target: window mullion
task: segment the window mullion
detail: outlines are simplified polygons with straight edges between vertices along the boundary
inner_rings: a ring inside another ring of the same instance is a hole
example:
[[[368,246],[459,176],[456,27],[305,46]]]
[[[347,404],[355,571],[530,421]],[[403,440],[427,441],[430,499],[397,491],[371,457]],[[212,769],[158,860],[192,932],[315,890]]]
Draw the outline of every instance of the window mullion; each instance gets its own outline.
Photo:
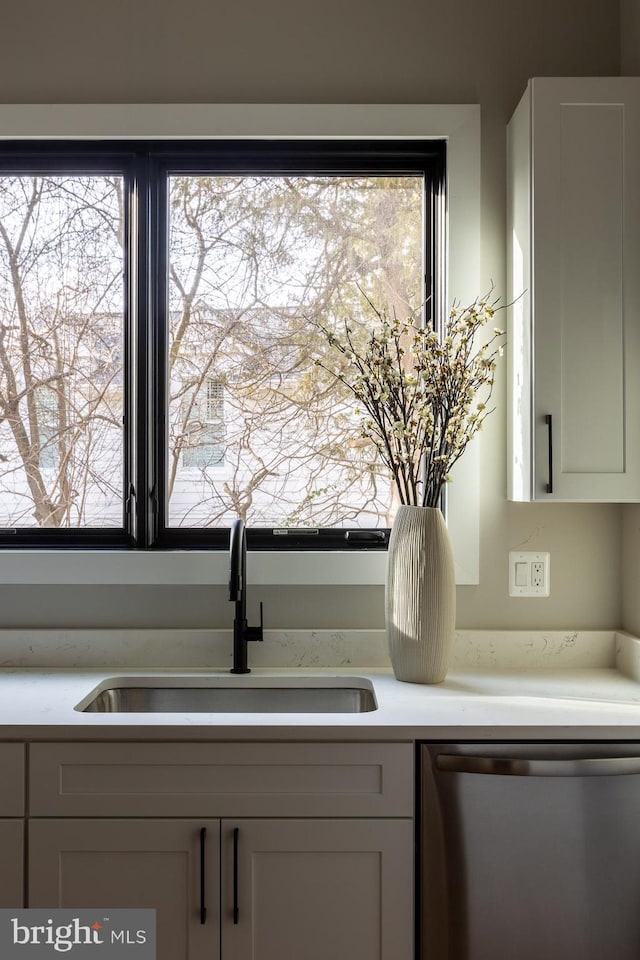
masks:
[[[130,530],[135,546],[145,548],[150,542],[150,492],[153,485],[152,429],[153,415],[153,383],[150,374],[152,290],[151,284],[150,199],[149,159],[147,150],[139,150],[136,154],[129,196],[129,220],[130,268],[129,301],[131,305],[131,321],[128,329],[127,376],[127,409],[131,428],[128,432],[127,440],[131,466],[129,477],[134,490],[133,507],[129,518]]]
[[[148,403],[147,416],[148,437],[146,446],[148,467],[147,504],[147,546],[165,546],[163,535],[166,513],[167,437],[166,433],[167,385],[167,252],[168,236],[166,175],[159,160],[150,152],[147,165],[147,197],[148,207],[146,224],[148,276],[147,307],[147,363],[146,370]]]

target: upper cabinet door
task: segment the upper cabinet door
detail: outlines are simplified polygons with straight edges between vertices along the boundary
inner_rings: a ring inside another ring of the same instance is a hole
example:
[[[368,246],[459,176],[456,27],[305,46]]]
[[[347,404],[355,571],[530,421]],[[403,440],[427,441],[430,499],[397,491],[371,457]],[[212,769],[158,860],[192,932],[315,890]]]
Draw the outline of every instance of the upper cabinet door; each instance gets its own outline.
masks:
[[[516,500],[608,501],[640,501],[640,209],[640,80],[632,78],[545,79],[532,80],[510,123],[508,131],[509,181],[508,238],[510,323],[509,328],[510,408],[509,413],[509,498]]]

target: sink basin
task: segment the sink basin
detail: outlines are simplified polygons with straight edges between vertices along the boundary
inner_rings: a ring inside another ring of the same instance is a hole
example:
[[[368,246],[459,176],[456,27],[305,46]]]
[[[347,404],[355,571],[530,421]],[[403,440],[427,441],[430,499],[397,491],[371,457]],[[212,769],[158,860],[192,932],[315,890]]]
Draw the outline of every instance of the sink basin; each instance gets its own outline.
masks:
[[[234,678],[129,677],[106,680],[75,708],[83,712],[116,713],[358,713],[376,710],[377,705],[371,684],[362,678],[261,678],[239,681]]]

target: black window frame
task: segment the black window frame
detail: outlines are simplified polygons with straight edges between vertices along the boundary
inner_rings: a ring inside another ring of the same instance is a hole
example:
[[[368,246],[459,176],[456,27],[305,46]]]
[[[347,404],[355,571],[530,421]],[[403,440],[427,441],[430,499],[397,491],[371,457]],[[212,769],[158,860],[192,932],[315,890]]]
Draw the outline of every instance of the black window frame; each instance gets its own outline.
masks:
[[[121,174],[125,189],[124,424],[123,528],[34,528],[0,529],[0,547],[46,547],[165,549],[228,549],[229,528],[170,527],[166,524],[167,301],[168,229],[167,206],[168,177],[176,174],[291,175],[354,174],[423,175],[425,185],[424,234],[425,263],[424,294],[427,321],[442,322],[444,297],[444,251],[446,192],[446,141],[441,139],[241,140],[213,140],[179,141],[6,141],[0,149],[0,175],[63,174]],[[249,550],[387,550],[389,528],[322,528],[313,534],[291,530],[282,536],[269,527],[247,527]]]
[[[137,471],[135,432],[131,428],[135,415],[135,396],[132,358],[135,354],[138,335],[136,328],[137,308],[131,281],[136,261],[131,225],[133,209],[130,202],[125,202],[123,276],[124,297],[123,310],[124,337],[123,350],[124,413],[123,478],[123,522],[121,527],[52,528],[34,527],[0,528],[0,548],[14,547],[43,549],[63,547],[76,548],[136,548],[134,509],[135,476]],[[0,148],[0,176],[38,176],[56,175],[81,176],[120,175],[123,179],[123,191],[126,198],[134,197],[138,177],[139,157],[130,143],[104,142],[48,141],[5,141]]]

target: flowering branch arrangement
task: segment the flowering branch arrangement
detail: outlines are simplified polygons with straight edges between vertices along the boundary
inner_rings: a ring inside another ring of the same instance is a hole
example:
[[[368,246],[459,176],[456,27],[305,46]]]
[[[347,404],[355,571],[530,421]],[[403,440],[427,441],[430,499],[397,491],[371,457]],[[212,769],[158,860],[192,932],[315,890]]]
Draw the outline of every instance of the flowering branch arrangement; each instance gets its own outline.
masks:
[[[449,479],[450,472],[491,411],[487,406],[493,389],[497,357],[503,354],[503,331],[497,328],[482,341],[482,330],[496,314],[496,302],[489,302],[490,294],[462,308],[454,304],[441,337],[431,324],[420,326],[410,318],[402,322],[382,312],[364,295],[375,316],[375,326],[363,337],[364,324],[344,321],[344,338],[316,322],[331,348],[342,356],[342,361],[333,365],[318,358],[315,362],[350,390],[356,401],[355,413],[361,416],[361,435],[373,443],[395,482],[401,503],[405,505],[436,507],[440,506],[442,487]]]

